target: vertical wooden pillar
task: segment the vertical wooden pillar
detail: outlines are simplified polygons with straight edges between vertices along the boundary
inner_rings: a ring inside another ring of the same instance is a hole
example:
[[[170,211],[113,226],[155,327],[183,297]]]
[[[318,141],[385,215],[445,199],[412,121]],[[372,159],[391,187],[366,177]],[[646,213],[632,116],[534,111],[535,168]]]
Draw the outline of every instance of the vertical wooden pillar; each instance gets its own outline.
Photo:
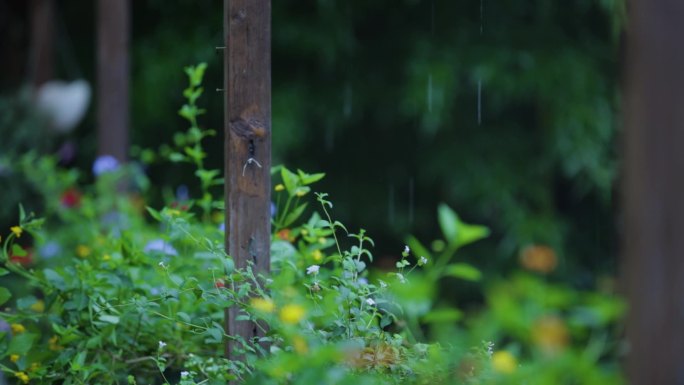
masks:
[[[624,106],[625,138],[624,156],[625,162],[624,199],[625,222],[624,247],[625,264],[623,273],[629,301],[627,332],[629,347],[627,369],[630,385],[665,385],[684,384],[684,366],[681,361],[684,356],[684,50],[681,42],[684,35],[684,2],[673,0],[659,0],[639,1],[634,0],[629,3],[628,62],[626,101]]]
[[[54,0],[31,0],[30,5],[31,30],[30,43],[30,76],[32,85],[36,88],[54,77],[54,47],[55,43],[54,10]]]
[[[97,111],[98,155],[112,155],[121,162],[126,161],[128,153],[129,99],[129,53],[130,5],[129,0],[98,0],[97,15]]]
[[[225,172],[226,232],[225,245],[227,252],[234,260],[237,268],[244,268],[251,262],[256,273],[269,273],[270,259],[270,178],[271,154],[271,0],[224,0],[224,88],[226,93],[224,114],[225,150]],[[236,320],[240,310],[234,307],[226,310],[226,329],[228,334],[240,336],[248,340],[262,335],[254,323]],[[233,349],[236,345],[230,341],[226,347],[226,355],[236,359]]]

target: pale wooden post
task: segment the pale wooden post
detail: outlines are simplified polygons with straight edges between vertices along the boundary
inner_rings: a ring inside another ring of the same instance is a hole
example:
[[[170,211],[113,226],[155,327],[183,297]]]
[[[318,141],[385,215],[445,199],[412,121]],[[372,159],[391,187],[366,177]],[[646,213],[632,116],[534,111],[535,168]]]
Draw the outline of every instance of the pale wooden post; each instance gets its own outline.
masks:
[[[97,117],[98,155],[112,155],[121,162],[127,161],[128,151],[129,101],[129,63],[130,7],[129,0],[98,0],[97,8]]]
[[[625,135],[624,158],[625,162],[624,199],[625,222],[623,244],[625,260],[623,281],[629,300],[627,327],[628,350],[627,371],[631,385],[667,385],[684,384],[684,244],[684,50],[681,43],[684,32],[684,2],[668,0],[633,1],[629,3],[628,60],[626,99],[624,107]]]
[[[255,273],[269,273],[270,259],[270,183],[271,147],[271,0],[224,0],[224,89],[226,94],[224,111],[225,155],[225,212],[226,222],[225,249],[234,260],[236,268],[244,268],[251,262]],[[226,333],[251,340],[264,334],[251,322],[236,320],[239,310],[236,306],[226,310]],[[233,352],[236,344],[230,340],[226,345],[227,357],[238,358]]]

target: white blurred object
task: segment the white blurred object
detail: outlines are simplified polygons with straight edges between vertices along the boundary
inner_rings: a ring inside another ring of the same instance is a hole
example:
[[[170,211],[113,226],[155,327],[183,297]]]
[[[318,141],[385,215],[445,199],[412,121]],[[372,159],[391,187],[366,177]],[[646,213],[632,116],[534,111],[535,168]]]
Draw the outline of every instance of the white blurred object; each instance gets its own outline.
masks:
[[[56,80],[52,80],[45,83],[38,88],[35,99],[38,110],[47,116],[49,120],[51,128],[60,133],[67,133],[74,129],[81,120],[85,114],[89,105],[91,94],[91,89],[89,83],[84,80],[78,80],[71,82],[67,82]]]

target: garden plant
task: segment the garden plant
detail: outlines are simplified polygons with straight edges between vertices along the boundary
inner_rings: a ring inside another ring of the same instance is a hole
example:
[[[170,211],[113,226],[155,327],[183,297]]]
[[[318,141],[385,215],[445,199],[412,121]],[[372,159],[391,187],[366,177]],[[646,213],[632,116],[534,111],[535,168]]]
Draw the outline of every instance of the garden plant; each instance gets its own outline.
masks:
[[[597,290],[577,290],[548,277],[559,262],[553,249],[534,244],[521,252],[521,268],[499,277],[488,277],[467,261],[468,244],[487,241],[488,228],[466,223],[445,203],[436,208],[436,220],[441,230],[438,240],[427,242],[412,236],[397,245],[393,269],[374,268],[373,237],[362,229],[350,229],[335,219],[334,193],[316,192],[316,183],[326,175],[281,166],[273,167],[271,273],[265,277],[249,268],[238,270],[224,250],[222,170],[207,168],[203,141],[216,133],[201,127],[198,118],[206,112],[198,106],[206,64],[184,68],[190,85],[183,91],[186,102],[178,112],[190,125],[187,131],[175,134],[173,144],[137,151],[138,162],[120,164],[112,157],[99,157],[93,166],[94,183],[85,183],[85,172],[59,167],[54,157],[29,153],[6,161],[29,180],[43,201],[35,208],[19,206],[17,224],[0,232],[2,245],[0,257],[0,370],[11,384],[224,384],[228,382],[252,384],[620,384],[621,330],[620,318],[624,307],[608,284]],[[195,167],[197,190],[165,185],[165,204],[155,208],[146,203],[150,183],[143,170],[150,164]],[[265,330],[265,337],[249,342],[224,330],[224,308],[240,307],[242,318]],[[458,293],[443,292],[450,280],[465,280],[482,294],[481,305],[458,309]],[[238,342],[230,360],[223,355],[227,340]]]

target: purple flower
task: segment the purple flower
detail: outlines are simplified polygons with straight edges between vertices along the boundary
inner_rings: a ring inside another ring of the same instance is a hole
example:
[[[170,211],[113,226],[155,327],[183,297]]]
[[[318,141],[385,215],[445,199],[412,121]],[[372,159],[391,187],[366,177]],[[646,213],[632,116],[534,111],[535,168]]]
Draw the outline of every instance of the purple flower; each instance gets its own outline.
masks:
[[[225,222],[222,222],[219,226],[219,230],[222,232],[225,232]]]
[[[46,243],[39,249],[39,253],[43,258],[48,259],[52,258],[60,254],[61,252],[61,246],[56,242],[54,241],[50,241]]]
[[[175,250],[171,244],[161,239],[156,239],[147,243],[144,248],[144,252],[148,253],[153,252],[160,252],[169,255],[174,256],[178,256],[178,252]]]
[[[93,172],[95,176],[98,176],[107,173],[115,171],[119,168],[119,164],[118,160],[114,157],[110,155],[103,155],[98,157],[95,161],[93,165]]]

